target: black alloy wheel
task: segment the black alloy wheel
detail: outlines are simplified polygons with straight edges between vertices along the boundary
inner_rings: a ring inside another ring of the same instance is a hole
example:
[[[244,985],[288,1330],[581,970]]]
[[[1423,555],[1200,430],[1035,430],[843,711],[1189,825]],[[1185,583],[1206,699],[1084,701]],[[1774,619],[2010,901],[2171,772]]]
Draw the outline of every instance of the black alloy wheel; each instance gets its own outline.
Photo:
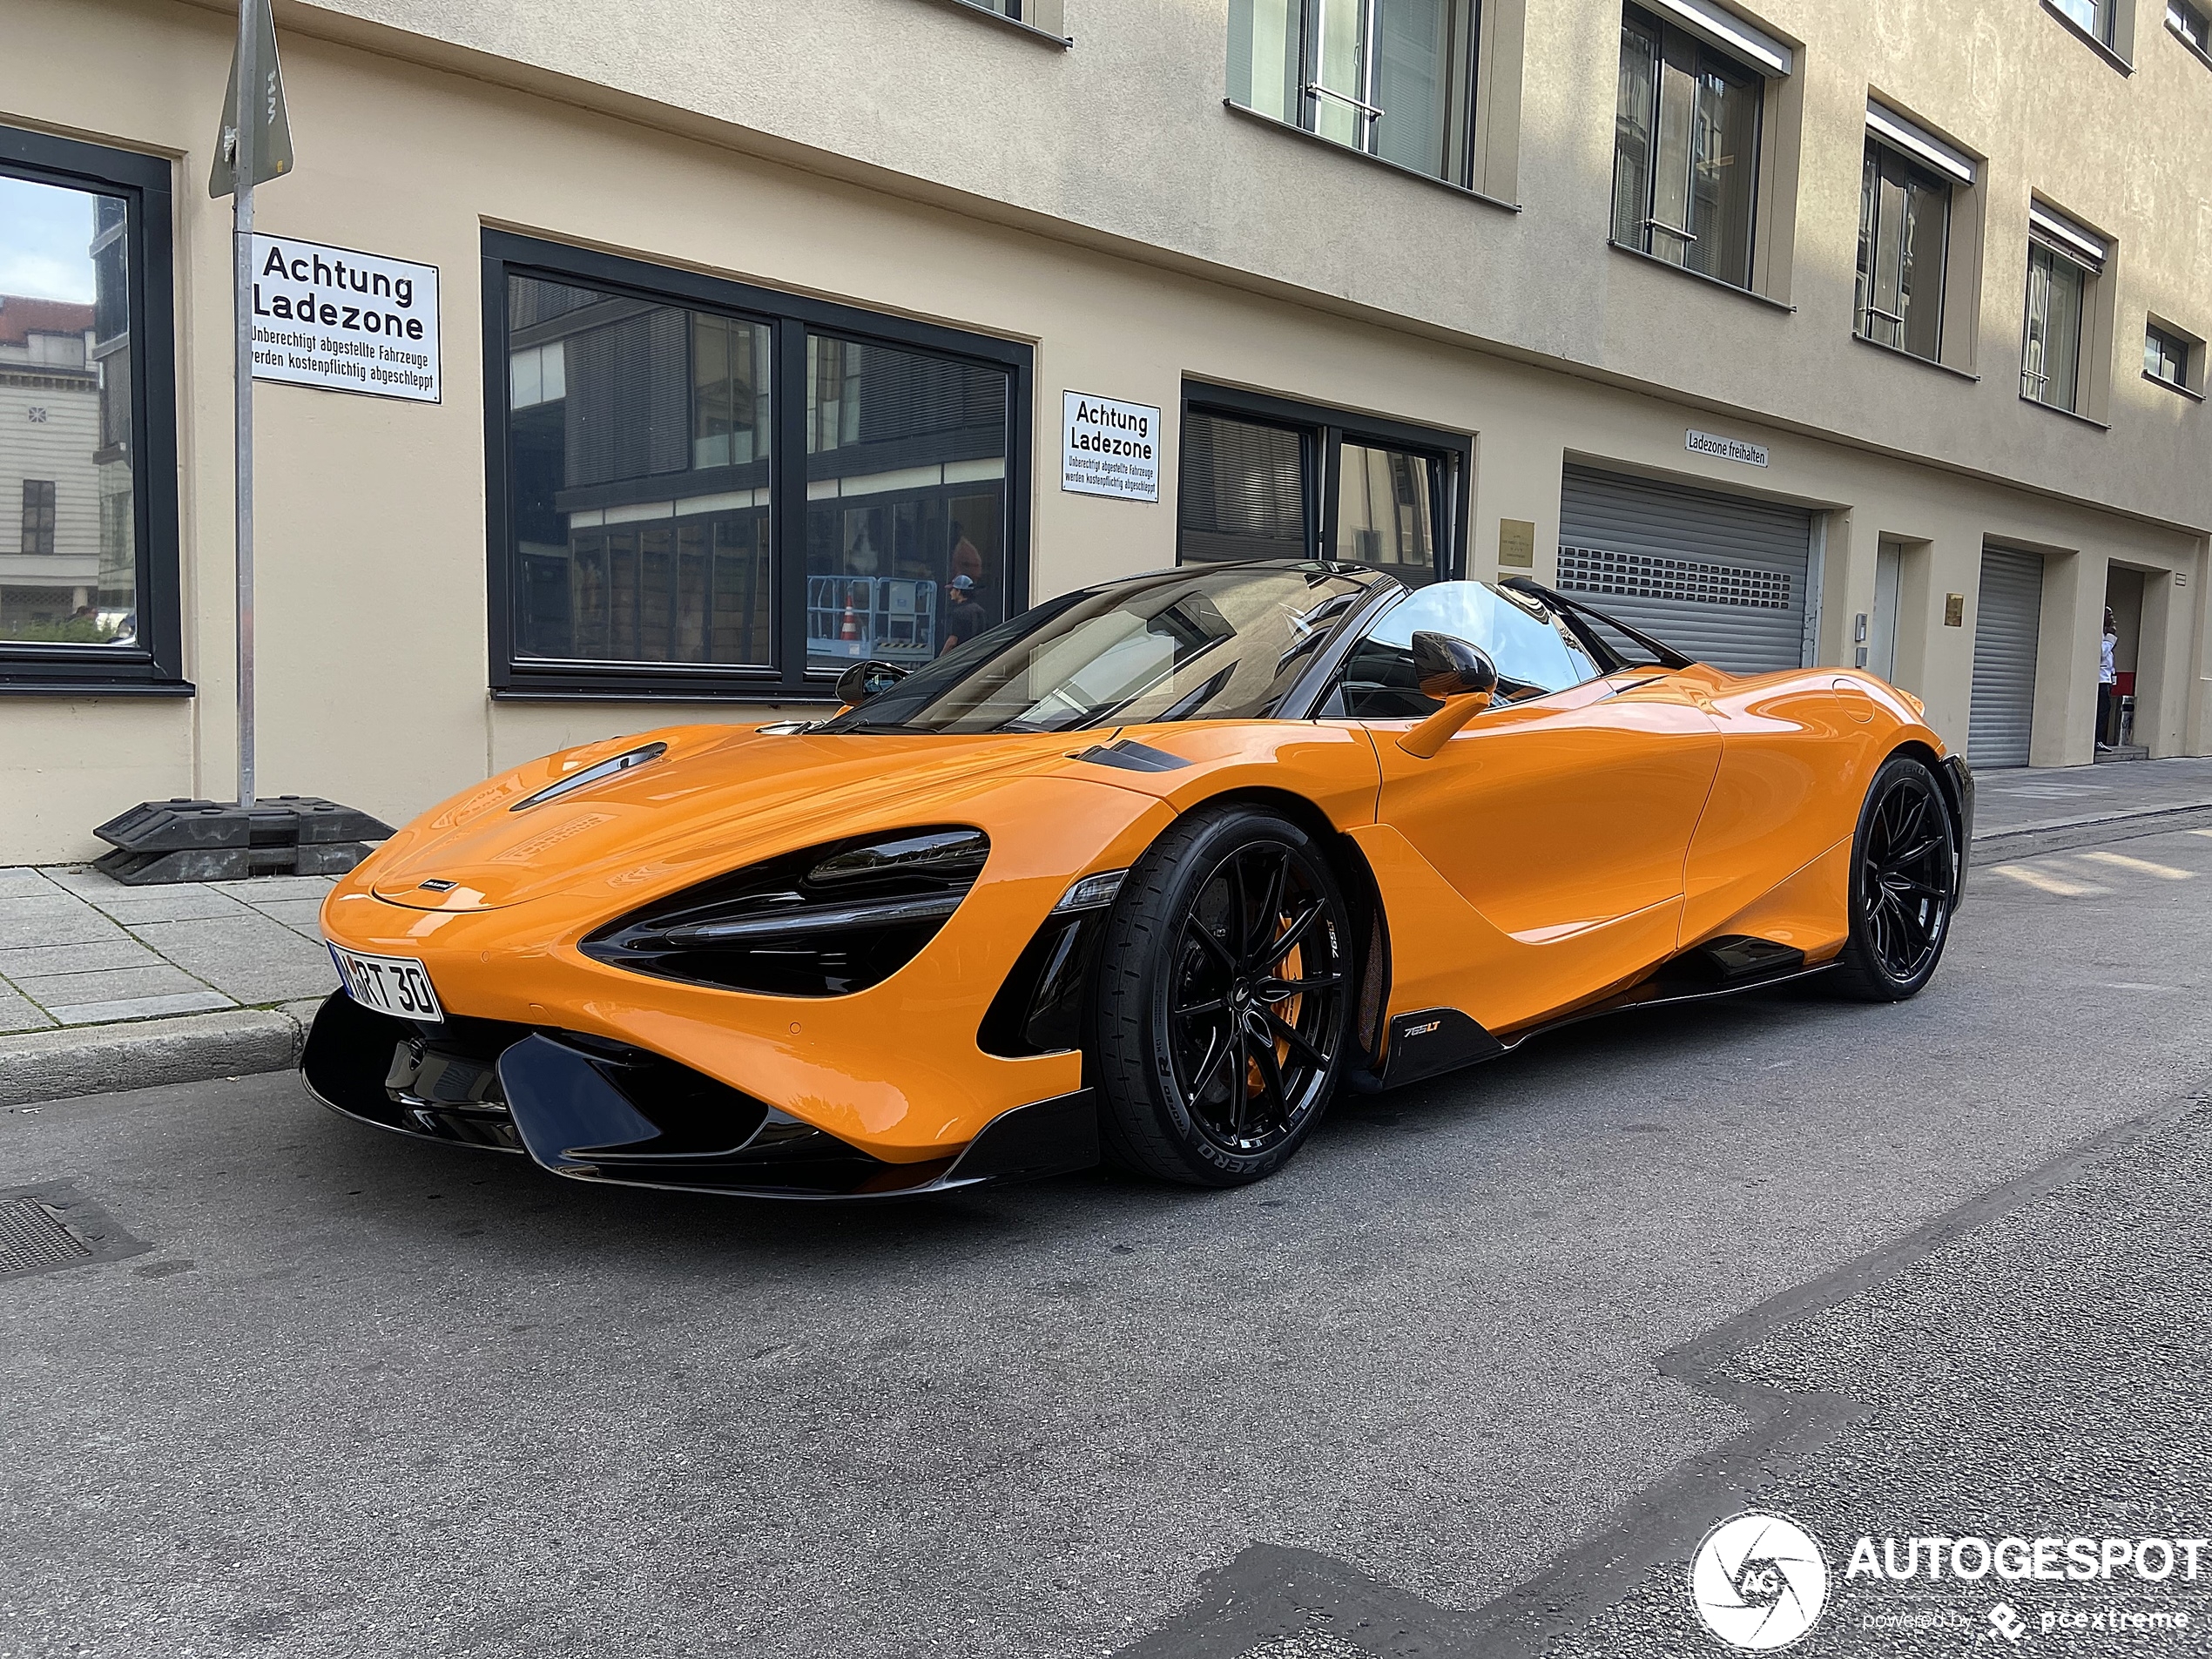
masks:
[[[1313,1126],[1335,1089],[1350,1042],[1354,972],[1348,910],[1327,862],[1305,831],[1271,813],[1235,807],[1197,813],[1162,836],[1123,884],[1103,950],[1094,1030],[1104,1141],[1115,1162],[1136,1171],[1196,1185],[1226,1186],[1258,1179],[1285,1163]]]
[[[1871,786],[1854,839],[1851,896],[1851,933],[1839,976],[1843,989],[1866,1001],[1898,1001],[1913,995],[1927,983],[1941,957],[1958,894],[1959,853],[1954,826],[1934,774],[1923,762],[1911,756],[1895,756],[1884,764]]]

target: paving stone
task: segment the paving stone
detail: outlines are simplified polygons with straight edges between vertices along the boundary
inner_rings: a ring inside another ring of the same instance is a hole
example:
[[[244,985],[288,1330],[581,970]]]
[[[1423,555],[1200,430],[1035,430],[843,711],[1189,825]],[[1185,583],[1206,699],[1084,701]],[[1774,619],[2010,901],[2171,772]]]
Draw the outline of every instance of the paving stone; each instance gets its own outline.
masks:
[[[311,938],[320,941],[319,921],[322,902],[320,898],[278,899],[255,906],[260,913],[280,921]]]
[[[54,1023],[50,1017],[30,1001],[6,986],[0,984],[0,1033],[19,1032],[48,1028]]]
[[[94,941],[0,949],[0,978],[17,980],[29,976],[74,974],[156,965],[162,960],[141,943],[119,934]]]
[[[227,918],[247,912],[247,907],[210,886],[197,884],[171,884],[143,888],[118,887],[86,895],[88,900],[127,927],[150,922]]]
[[[309,898],[320,900],[335,885],[335,878],[319,876],[271,876],[208,884],[212,888],[260,907],[270,902]]]
[[[17,991],[51,1013],[62,1008],[206,991],[211,988],[175,966],[155,958],[145,965],[130,968],[30,976],[11,975]]]
[[[336,988],[335,972],[327,950],[281,922],[240,906],[233,916],[217,920],[185,920],[135,926],[136,937],[200,980],[245,1004],[273,1003],[324,995]]]
[[[108,874],[90,866],[65,866],[44,868],[37,872],[51,883],[81,896],[134,891]]]
[[[49,895],[54,892],[54,885],[40,869],[29,867],[0,867],[0,900],[20,896]]]
[[[125,937],[115,923],[90,906],[64,896],[52,902],[43,899],[0,899],[0,949],[97,942]]]
[[[56,1008],[49,1010],[57,1023],[65,1026],[96,1024],[235,1008],[231,1000],[213,991],[202,991],[142,997]]]

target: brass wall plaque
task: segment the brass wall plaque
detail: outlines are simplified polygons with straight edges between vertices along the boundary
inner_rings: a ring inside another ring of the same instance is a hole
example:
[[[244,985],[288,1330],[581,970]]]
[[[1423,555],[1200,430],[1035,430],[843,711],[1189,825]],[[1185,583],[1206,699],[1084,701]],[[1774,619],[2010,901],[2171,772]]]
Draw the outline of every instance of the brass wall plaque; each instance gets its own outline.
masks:
[[[1962,627],[1965,595],[1958,593],[1950,593],[1946,595],[1944,617],[1944,625],[1950,627]]]
[[[1534,568],[1535,527],[1534,522],[1507,519],[1500,521],[1498,549],[1498,563],[1501,567]]]

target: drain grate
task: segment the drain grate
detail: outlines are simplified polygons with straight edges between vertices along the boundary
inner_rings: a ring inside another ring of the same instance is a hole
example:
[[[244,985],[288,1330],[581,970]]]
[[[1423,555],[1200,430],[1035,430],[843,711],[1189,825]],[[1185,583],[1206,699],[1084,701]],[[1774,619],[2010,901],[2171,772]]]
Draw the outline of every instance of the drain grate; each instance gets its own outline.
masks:
[[[65,1227],[47,1206],[34,1198],[23,1197],[0,1201],[0,1277],[32,1272],[85,1261],[93,1255],[92,1249]]]

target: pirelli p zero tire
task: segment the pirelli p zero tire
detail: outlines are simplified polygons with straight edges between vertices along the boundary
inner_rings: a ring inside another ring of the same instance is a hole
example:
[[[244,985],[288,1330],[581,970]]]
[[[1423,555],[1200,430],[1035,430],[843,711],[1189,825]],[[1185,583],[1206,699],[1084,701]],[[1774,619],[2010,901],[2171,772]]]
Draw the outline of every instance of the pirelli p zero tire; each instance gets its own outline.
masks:
[[[1895,1001],[1913,996],[1929,981],[1941,957],[1956,902],[1960,866],[1955,828],[1933,771],[1917,757],[1898,754],[1884,763],[1869,789],[1854,837],[1850,894],[1850,934],[1835,980],[1837,989],[1860,1001]]]
[[[1303,828],[1273,812],[1235,805],[1197,810],[1171,826],[1130,873],[1108,922],[1092,1018],[1103,1136],[1109,1159],[1127,1170],[1188,1184],[1223,1188],[1261,1179],[1285,1163],[1318,1120],[1339,1082],[1350,1044],[1355,986],[1349,911],[1327,861]]]

